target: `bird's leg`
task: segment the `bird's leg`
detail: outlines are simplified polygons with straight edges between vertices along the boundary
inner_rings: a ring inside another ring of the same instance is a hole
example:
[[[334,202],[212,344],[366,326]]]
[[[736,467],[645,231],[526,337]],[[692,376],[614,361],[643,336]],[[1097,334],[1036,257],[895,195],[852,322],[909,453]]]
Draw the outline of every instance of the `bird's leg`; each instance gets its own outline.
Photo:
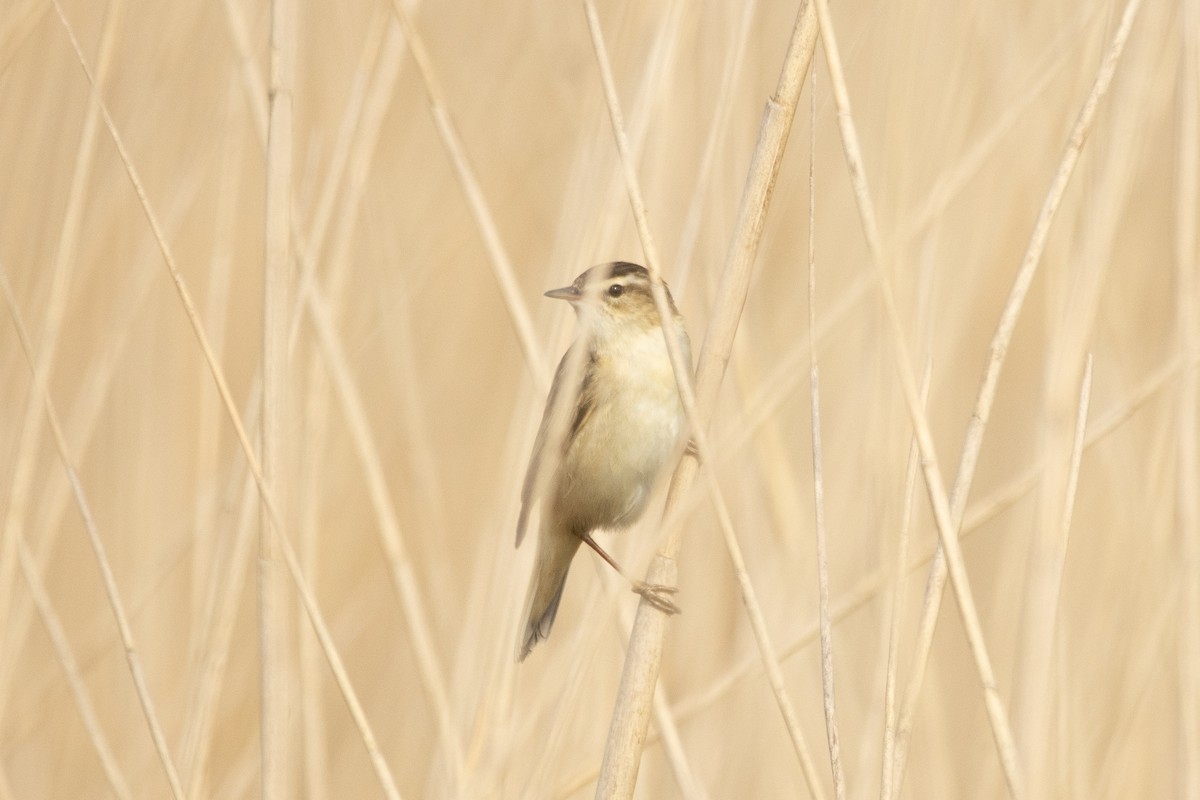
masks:
[[[678,591],[677,587],[660,584],[649,584],[643,581],[630,577],[612,557],[600,546],[589,533],[582,534],[581,539],[598,554],[625,579],[632,585],[632,591],[640,595],[656,608],[668,614],[682,613],[680,609],[667,595],[673,594]]]

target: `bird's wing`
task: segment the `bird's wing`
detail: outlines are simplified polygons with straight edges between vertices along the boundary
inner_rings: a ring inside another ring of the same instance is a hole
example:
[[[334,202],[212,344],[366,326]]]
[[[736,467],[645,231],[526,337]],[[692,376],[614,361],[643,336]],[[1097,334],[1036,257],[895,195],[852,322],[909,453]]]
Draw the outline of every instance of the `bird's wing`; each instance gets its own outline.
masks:
[[[540,476],[543,458],[543,452],[561,387],[566,379],[565,374],[568,362],[576,344],[566,352],[558,365],[529,462],[521,494],[521,504],[516,533],[516,546],[520,546],[525,534],[529,514],[536,499],[534,495]],[[574,410],[569,427],[565,433],[559,455],[567,451],[579,431],[593,411],[595,405],[594,398],[591,362],[596,356],[589,350],[581,370]]]

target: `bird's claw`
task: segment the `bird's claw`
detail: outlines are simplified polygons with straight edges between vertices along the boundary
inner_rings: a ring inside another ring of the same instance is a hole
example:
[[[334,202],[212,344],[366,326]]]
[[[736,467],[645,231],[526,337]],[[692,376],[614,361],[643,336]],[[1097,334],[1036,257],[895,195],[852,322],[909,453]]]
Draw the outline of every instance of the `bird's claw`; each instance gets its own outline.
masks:
[[[669,596],[678,593],[678,587],[660,584],[650,584],[639,581],[633,585],[632,591],[642,597],[653,606],[659,610],[669,615],[680,614],[681,610]]]

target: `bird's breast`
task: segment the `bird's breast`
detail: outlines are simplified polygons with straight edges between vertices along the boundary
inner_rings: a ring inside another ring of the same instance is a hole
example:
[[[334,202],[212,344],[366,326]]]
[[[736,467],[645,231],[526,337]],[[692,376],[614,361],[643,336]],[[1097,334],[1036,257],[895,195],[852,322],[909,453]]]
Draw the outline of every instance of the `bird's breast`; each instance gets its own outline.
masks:
[[[561,489],[568,506],[580,512],[577,524],[592,527],[621,527],[633,523],[642,513],[670,455],[674,452],[684,425],[684,414],[661,330],[655,329],[626,337],[597,350],[593,364],[592,389],[593,410],[565,454]],[[690,362],[690,355],[685,348],[683,357]]]

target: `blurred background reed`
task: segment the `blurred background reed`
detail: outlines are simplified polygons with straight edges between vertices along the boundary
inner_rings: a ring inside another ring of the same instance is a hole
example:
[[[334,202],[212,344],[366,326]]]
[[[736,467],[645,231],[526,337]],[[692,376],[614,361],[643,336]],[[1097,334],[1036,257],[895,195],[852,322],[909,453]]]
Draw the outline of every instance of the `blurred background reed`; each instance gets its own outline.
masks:
[[[636,600],[597,558],[578,557],[552,637],[517,669],[512,659],[533,547],[512,549],[519,487],[552,370],[574,327],[568,310],[539,296],[601,260],[642,261],[581,5],[447,2],[405,6],[427,58],[423,77],[389,3],[298,4],[293,37],[292,274],[284,418],[283,521],[395,784],[404,797],[576,798],[592,795]],[[0,268],[11,289],[0,339],[0,798],[163,797],[173,769],[190,797],[259,797],[258,493],[171,276],[57,8],[44,0],[9,0],[0,11]],[[963,547],[991,658],[1032,797],[1200,797],[1200,579],[1196,407],[1200,22],[1196,0],[1143,6],[1057,216],[1007,359],[967,508]],[[712,430],[715,464],[825,792],[832,794],[822,715],[808,372],[807,304],[815,302],[838,718],[849,797],[880,795],[891,612],[902,601],[896,644],[900,697],[908,680],[935,526],[918,479],[904,581],[894,582],[911,428],[842,150],[824,55],[817,50],[815,117],[803,93]],[[836,3],[831,8],[884,245],[914,358],[929,365],[928,409],[943,473],[951,482],[990,340],[1051,180],[1124,8],[1112,1]],[[252,438],[258,435],[262,359],[269,3],[64,1],[62,6]],[[789,2],[691,3],[603,2],[599,8],[664,272],[700,346],[765,102],[773,88],[798,8]],[[637,797],[792,797],[807,791],[760,662],[708,498],[695,489],[660,689],[680,735],[680,753],[669,761],[653,729],[643,756]],[[917,707],[900,798],[998,797],[1007,792],[957,605],[947,598]],[[377,797],[383,789],[287,576],[280,673],[270,679],[285,703],[283,797]],[[125,612],[166,751],[157,752],[98,565],[15,323],[23,320]],[[655,510],[611,547],[639,575],[656,549]],[[1074,494],[1069,459],[1086,356],[1094,358],[1086,436]],[[814,140],[816,297],[808,297],[809,143]],[[524,347],[513,321],[527,314],[533,337]],[[451,129],[462,147],[458,167],[444,144]],[[490,248],[481,234],[481,212],[495,224]]]

